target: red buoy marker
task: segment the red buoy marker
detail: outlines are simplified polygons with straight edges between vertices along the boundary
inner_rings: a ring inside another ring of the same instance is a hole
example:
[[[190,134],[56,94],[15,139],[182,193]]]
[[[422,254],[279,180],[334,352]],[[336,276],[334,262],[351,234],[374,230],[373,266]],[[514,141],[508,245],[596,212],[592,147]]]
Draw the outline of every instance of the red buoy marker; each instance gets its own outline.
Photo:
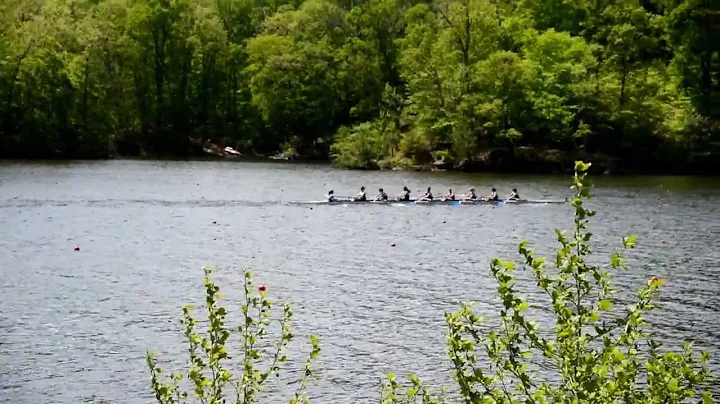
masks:
[[[392,244],[391,242],[391,247],[395,247],[396,245],[397,244],[393,242]]]
[[[264,285],[259,285],[258,289],[261,293],[266,291],[266,286]]]
[[[74,249],[74,251],[80,251],[80,247],[79,246],[75,246]]]

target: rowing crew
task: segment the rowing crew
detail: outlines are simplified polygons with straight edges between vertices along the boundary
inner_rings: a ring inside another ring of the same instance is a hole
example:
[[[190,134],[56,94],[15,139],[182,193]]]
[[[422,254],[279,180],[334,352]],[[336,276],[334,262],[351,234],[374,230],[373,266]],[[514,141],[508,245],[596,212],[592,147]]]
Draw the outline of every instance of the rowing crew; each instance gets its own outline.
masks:
[[[463,196],[462,201],[499,201],[496,188],[492,188],[490,194],[486,197],[481,197],[477,195],[475,188],[470,188],[469,193]],[[404,186],[402,192],[394,199],[397,201],[410,201],[410,191],[407,186]],[[356,196],[351,199],[355,202],[363,202],[368,201],[364,186],[361,186],[360,191]],[[380,187],[377,195],[370,200],[377,202],[389,200],[387,193]],[[429,202],[434,200],[431,187],[428,187],[424,195],[416,201]],[[452,189],[448,189],[448,192],[439,199],[443,201],[456,201],[456,196]],[[513,189],[511,194],[505,200],[515,201],[520,199],[517,189]],[[328,202],[333,202],[337,201],[334,195],[334,191],[330,190],[326,197]]]

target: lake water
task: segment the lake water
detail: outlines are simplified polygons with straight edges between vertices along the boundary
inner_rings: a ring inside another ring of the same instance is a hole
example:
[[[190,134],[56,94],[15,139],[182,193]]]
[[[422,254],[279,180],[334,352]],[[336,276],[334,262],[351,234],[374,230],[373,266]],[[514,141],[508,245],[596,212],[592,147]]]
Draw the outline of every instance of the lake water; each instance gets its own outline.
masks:
[[[144,356],[147,349],[157,351],[164,366],[182,366],[185,345],[178,320],[183,304],[202,301],[202,266],[218,268],[214,276],[228,296],[231,311],[238,311],[242,267],[253,267],[256,282],[266,284],[273,299],[293,302],[298,339],[291,344],[291,370],[272,386],[267,403],[289,398],[308,349],[307,334],[319,334],[323,353],[316,366],[321,378],[309,390],[315,403],[377,402],[380,378],[389,372],[416,372],[430,385],[449,384],[450,363],[444,352],[444,313],[456,309],[459,301],[477,301],[477,311],[491,319],[497,304],[488,264],[491,257],[517,258],[517,244],[525,237],[543,254],[555,247],[554,229],[571,225],[569,204],[501,206],[294,206],[289,201],[320,199],[330,187],[339,195],[352,195],[364,184],[371,192],[382,186],[393,196],[406,184],[416,195],[428,185],[438,194],[451,187],[459,194],[474,185],[483,195],[493,185],[505,196],[514,186],[529,199],[563,199],[571,194],[569,176],[474,175],[455,173],[365,172],[335,170],[325,165],[212,162],[111,161],[54,163],[0,163],[0,403],[153,403]],[[605,260],[624,235],[639,234],[638,248],[631,253],[631,271],[616,275],[620,300],[626,299],[654,274],[668,280],[661,299],[662,313],[651,317],[661,339],[685,337],[714,352],[712,366],[720,370],[720,178],[659,177],[598,177],[591,206],[600,211],[592,224],[599,259]],[[519,286],[531,299],[535,290],[522,272]]]

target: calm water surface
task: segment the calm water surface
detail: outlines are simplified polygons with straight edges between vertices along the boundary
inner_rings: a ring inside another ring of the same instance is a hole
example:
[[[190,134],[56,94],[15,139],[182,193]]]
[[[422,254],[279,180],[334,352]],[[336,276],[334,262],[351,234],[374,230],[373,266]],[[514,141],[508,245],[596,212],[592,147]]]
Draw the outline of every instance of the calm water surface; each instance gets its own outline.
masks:
[[[212,265],[231,305],[238,301],[242,267],[253,267],[257,281],[266,284],[272,297],[295,304],[297,340],[292,344],[293,367],[299,371],[307,351],[306,336],[311,332],[321,335],[322,355],[316,366],[322,378],[310,389],[315,403],[353,403],[378,401],[378,379],[392,370],[401,375],[414,370],[431,385],[447,384],[450,365],[444,354],[443,313],[455,309],[459,301],[476,300],[479,311],[490,319],[497,304],[487,262],[496,255],[515,259],[517,242],[528,237],[539,252],[548,253],[555,245],[553,229],[570,226],[570,205],[390,207],[382,206],[292,206],[287,201],[319,199],[331,187],[340,195],[354,194],[359,186],[384,187],[392,196],[407,184],[415,194],[430,184],[437,194],[451,187],[460,193],[473,185],[482,192],[495,185],[504,196],[515,186],[525,198],[558,200],[570,195],[569,177],[472,175],[452,173],[352,172],[317,166],[256,163],[111,161],[49,164],[0,162],[0,403],[152,403],[144,358],[145,349],[158,351],[165,366],[182,366],[184,349],[178,317],[183,304],[202,301],[202,266]],[[660,338],[685,337],[714,352],[713,366],[720,370],[720,179],[676,177],[598,178],[592,206],[600,211],[592,226],[598,253],[607,254],[620,245],[620,236],[638,233],[640,247],[631,254],[631,271],[617,275],[620,298],[625,299],[653,274],[669,280],[662,296],[663,315],[653,316]],[[289,397],[300,372],[292,370],[270,387],[268,403]],[[519,285],[530,298],[534,290],[523,273]],[[543,307],[533,307],[542,318]]]

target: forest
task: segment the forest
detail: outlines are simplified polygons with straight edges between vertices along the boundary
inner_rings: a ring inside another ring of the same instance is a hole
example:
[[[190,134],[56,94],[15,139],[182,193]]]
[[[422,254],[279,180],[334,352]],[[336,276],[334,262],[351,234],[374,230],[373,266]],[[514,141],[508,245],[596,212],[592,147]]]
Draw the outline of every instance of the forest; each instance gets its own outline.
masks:
[[[109,158],[121,156],[188,157],[203,155],[208,145],[230,146],[249,156],[265,156],[279,152],[307,159],[329,159],[338,166],[352,168],[391,168],[433,164],[460,169],[540,169],[583,157],[600,166],[614,166],[647,171],[719,172],[720,163],[720,14],[717,0],[298,0],[4,0],[0,2],[0,158]]]

